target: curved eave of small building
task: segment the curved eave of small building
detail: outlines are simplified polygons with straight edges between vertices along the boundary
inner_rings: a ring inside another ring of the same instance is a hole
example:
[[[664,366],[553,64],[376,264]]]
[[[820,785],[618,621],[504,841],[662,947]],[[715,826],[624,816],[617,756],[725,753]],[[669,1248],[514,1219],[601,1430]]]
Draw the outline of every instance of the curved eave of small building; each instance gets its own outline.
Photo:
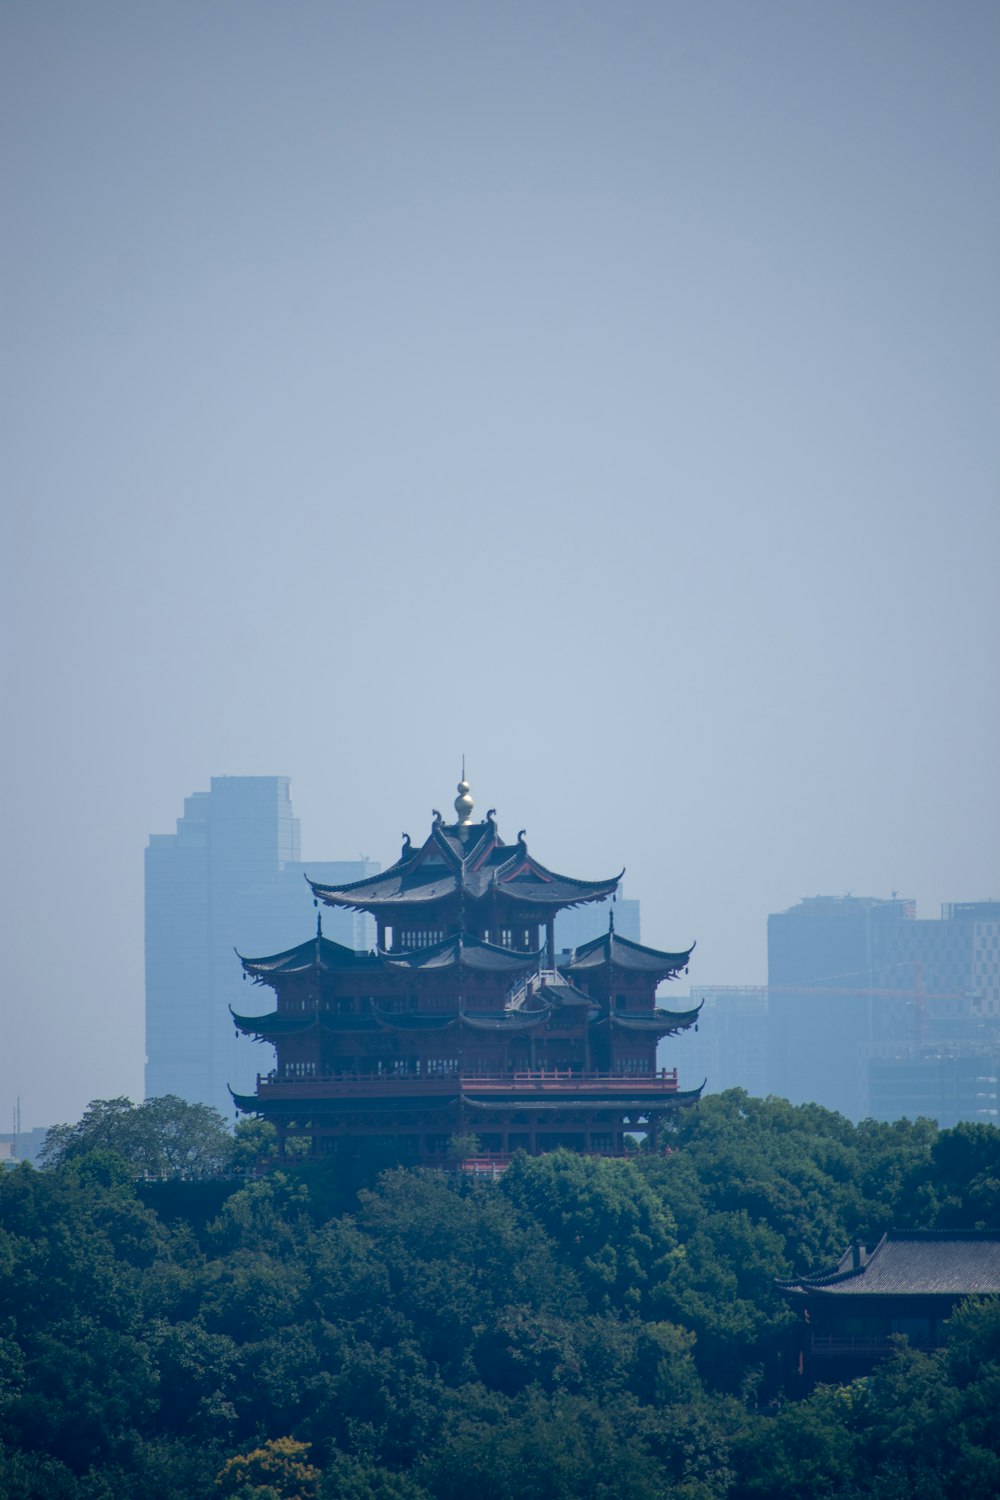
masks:
[[[652,1015],[634,1016],[610,1013],[607,1018],[613,1026],[628,1030],[666,1035],[679,1033],[696,1023],[704,1002],[697,1007],[685,1012],[675,1013],[663,1010],[656,1010]]]

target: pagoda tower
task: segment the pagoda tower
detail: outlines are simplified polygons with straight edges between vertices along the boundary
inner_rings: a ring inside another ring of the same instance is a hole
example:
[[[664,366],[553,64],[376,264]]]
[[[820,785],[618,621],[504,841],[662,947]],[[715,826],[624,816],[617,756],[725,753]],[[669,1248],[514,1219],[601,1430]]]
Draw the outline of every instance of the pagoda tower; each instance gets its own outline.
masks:
[[[483,1152],[501,1160],[520,1148],[534,1155],[561,1146],[592,1153],[621,1153],[626,1132],[639,1131],[655,1138],[667,1113],[700,1097],[701,1089],[679,1092],[676,1071],[656,1071],[656,1041],[695,1024],[699,1010],[672,1011],[656,1008],[656,985],[686,970],[692,949],[664,953],[615,935],[612,905],[608,934],[560,956],[554,952],[554,919],[560,910],[613,897],[622,875],[594,882],[557,874],[530,855],[522,829],[513,845],[501,840],[493,808],[482,821],[473,821],[473,800],[463,772],[450,824],[435,809],[430,834],[418,848],[405,836],[399,860],[384,872],[341,887],[311,882],[316,904],[370,913],[376,923],[377,947],[365,954],[325,939],[318,914],[316,936],[296,948],[266,957],[241,957],[245,977],[274,990],[276,1008],[261,1016],[233,1014],[237,1030],[275,1046],[275,1067],[259,1079],[255,1095],[233,1094],[237,1109],[273,1120],[282,1152],[291,1137],[306,1138],[311,1156],[330,1154],[345,1140],[390,1138],[402,1156],[426,1164],[448,1160],[452,1136],[475,1134]]]

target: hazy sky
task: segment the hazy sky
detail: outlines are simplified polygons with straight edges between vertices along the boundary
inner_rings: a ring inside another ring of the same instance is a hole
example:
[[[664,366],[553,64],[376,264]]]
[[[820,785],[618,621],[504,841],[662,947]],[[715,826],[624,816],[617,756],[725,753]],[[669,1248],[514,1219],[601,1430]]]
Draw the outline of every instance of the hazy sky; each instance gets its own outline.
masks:
[[[24,1127],[75,1118],[91,1097],[142,1091],[142,855],[149,832],[171,832],[185,796],[220,774],[289,774],[306,858],[396,858],[402,830],[425,835],[432,805],[449,810],[463,750],[477,801],[554,868],[593,878],[627,865],[626,893],[642,898],[645,940],[676,948],[698,938],[693,983],[764,980],[766,915],[817,892],[914,896],[926,917],[944,900],[1000,897],[997,712],[1000,321],[1000,7],[992,0],[719,0],[463,0],[7,2],[0,7],[5,568],[5,948],[0,1130],[20,1094]]]

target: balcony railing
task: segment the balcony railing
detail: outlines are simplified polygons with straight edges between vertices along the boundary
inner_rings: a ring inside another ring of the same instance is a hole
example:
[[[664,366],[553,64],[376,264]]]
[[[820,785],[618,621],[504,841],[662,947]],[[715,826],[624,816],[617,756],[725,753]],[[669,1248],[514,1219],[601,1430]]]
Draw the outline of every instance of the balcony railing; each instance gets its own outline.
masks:
[[[832,1358],[853,1354],[871,1356],[888,1354],[893,1350],[898,1334],[888,1335],[812,1334],[810,1346],[812,1356],[819,1358]],[[912,1347],[925,1349],[939,1347],[942,1340],[933,1338],[930,1334],[912,1333],[906,1335]]]
[[[308,1097],[320,1090],[324,1096],[353,1095],[375,1091],[380,1093],[437,1094],[461,1090],[480,1093],[512,1092],[520,1094],[543,1093],[603,1093],[611,1086],[641,1095],[675,1093],[678,1087],[677,1069],[666,1069],[650,1074],[539,1069],[507,1072],[469,1073],[458,1071],[429,1074],[391,1073],[317,1072],[308,1076],[271,1073],[256,1076],[258,1093],[279,1097]]]
[[[477,1178],[498,1178],[510,1165],[514,1158],[513,1153],[479,1153],[455,1161],[452,1170]],[[578,1154],[605,1159],[636,1159],[640,1156],[636,1150],[599,1150],[593,1149]]]

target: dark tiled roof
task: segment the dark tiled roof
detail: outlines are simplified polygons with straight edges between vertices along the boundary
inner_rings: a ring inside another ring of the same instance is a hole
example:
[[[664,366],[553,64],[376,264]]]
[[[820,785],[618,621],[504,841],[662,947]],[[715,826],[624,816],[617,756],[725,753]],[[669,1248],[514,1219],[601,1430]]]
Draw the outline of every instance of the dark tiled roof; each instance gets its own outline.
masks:
[[[435,822],[425,843],[416,851],[408,846],[400,860],[382,873],[339,887],[310,882],[316,896],[329,905],[371,911],[404,905],[415,906],[433,903],[461,891],[472,902],[495,896],[518,905],[528,905],[552,911],[604,898],[616,891],[621,875],[594,882],[556,874],[532,859],[521,836],[515,845],[504,845],[492,820],[463,827]]]
[[[564,979],[556,981],[547,980],[540,985],[536,991],[537,997],[556,1007],[577,1009],[585,1007],[594,1010],[598,1008],[593,998]]]
[[[695,1103],[700,1097],[702,1089],[639,1098],[631,1097],[624,1091],[616,1097],[612,1092],[595,1098],[582,1094],[558,1098],[517,1095],[475,1096],[474,1086],[467,1082],[464,1093],[413,1097],[385,1096],[377,1086],[368,1094],[333,1097],[319,1093],[307,1099],[301,1096],[243,1095],[230,1091],[237,1107],[246,1113],[298,1116],[308,1109],[310,1115],[349,1116],[358,1112],[383,1112],[390,1120],[395,1114],[416,1110],[449,1110],[461,1103],[475,1110],[489,1111],[498,1109],[519,1114],[550,1113],[582,1108],[602,1113],[650,1114]]]
[[[442,1031],[453,1027],[457,1022],[458,1014],[431,1014],[411,1011],[399,1012],[390,1012],[373,1006],[373,1012],[379,1024],[391,1030],[410,1032]]]
[[[383,1097],[376,1088],[369,1094],[334,1097],[319,1094],[306,1098],[300,1097],[238,1094],[229,1089],[235,1104],[242,1112],[269,1115],[301,1116],[307,1108],[311,1116],[348,1117],[362,1110],[365,1114],[382,1113],[390,1121],[395,1115],[409,1112],[450,1110],[459,1103],[459,1095],[403,1097]]]
[[[551,1113],[573,1109],[584,1109],[597,1112],[623,1112],[633,1114],[647,1114],[698,1102],[703,1089],[659,1093],[638,1098],[631,1097],[624,1091],[617,1095],[610,1091],[604,1095],[590,1095],[581,1090],[578,1094],[568,1090],[557,1098],[543,1095],[509,1094],[475,1097],[472,1085],[467,1083],[462,1102],[473,1108],[482,1110],[497,1109],[519,1113]]]
[[[649,1014],[638,1014],[634,1015],[611,1013],[609,1018],[613,1026],[627,1030],[665,1035],[677,1034],[694,1024],[697,1020],[701,1009],[700,1005],[694,1009],[677,1013],[658,1009]]]
[[[306,972],[314,968],[338,970],[376,967],[376,961],[372,954],[361,953],[319,935],[286,951],[272,955],[253,958],[238,954],[245,972],[258,981],[269,982],[272,978]]]
[[[638,944],[610,931],[574,949],[570,959],[560,967],[568,974],[607,966],[665,977],[670,976],[686,966],[695,945],[681,952],[668,953]]]
[[[299,1015],[274,1011],[258,1016],[244,1016],[233,1012],[230,1008],[234,1023],[238,1029],[249,1035],[261,1037],[272,1037],[294,1035],[309,1031],[318,1024],[322,1030],[335,1033],[372,1031],[376,1029],[372,1014],[351,1014],[341,1015],[314,1011]]]
[[[785,1291],[799,1295],[839,1296],[880,1295],[956,1295],[1000,1293],[1000,1232],[920,1232],[888,1231],[857,1271],[853,1267],[853,1250],[847,1249],[836,1270],[823,1277],[803,1278],[797,1282],[779,1283]]]
[[[537,969],[542,951],[523,951],[491,944],[466,934],[456,934],[434,945],[404,953],[388,953],[380,950],[379,957],[388,967],[412,970],[448,969],[461,967],[483,971],[513,973]]]
[[[234,1012],[230,1009],[235,1026],[244,1033],[261,1037],[298,1034],[309,1030],[317,1024],[316,1013],[303,1015],[283,1014],[275,1011],[259,1016],[244,1016]]]
[[[509,1033],[529,1031],[542,1024],[550,1016],[550,1010],[547,1006],[544,1010],[532,1011],[515,1010],[502,1012],[463,1012],[461,1018],[462,1024],[474,1030]]]

